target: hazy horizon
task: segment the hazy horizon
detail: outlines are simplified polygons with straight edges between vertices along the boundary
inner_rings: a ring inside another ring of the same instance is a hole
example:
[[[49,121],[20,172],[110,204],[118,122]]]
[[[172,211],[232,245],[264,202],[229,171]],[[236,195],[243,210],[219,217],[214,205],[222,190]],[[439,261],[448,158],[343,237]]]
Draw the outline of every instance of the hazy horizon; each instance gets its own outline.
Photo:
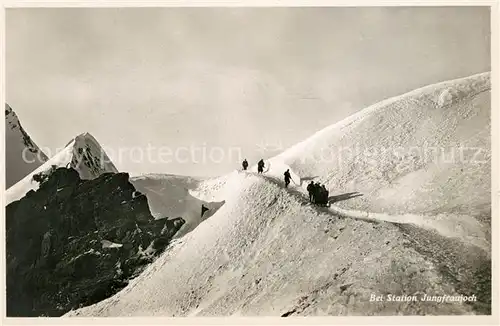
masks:
[[[253,164],[259,158],[276,154],[272,146],[289,147],[319,130],[377,102],[429,84],[472,75],[490,70],[490,7],[379,7],[333,8],[182,8],[72,9],[6,9],[6,98],[30,136],[42,148],[59,149],[79,133],[89,132],[106,148],[184,148],[237,150]],[[196,163],[191,160],[161,164],[145,160],[138,162],[127,160],[113,162],[119,170],[133,173],[163,173],[206,176],[223,174],[241,166],[235,156],[220,163]],[[263,152],[258,151],[266,143],[272,147]]]

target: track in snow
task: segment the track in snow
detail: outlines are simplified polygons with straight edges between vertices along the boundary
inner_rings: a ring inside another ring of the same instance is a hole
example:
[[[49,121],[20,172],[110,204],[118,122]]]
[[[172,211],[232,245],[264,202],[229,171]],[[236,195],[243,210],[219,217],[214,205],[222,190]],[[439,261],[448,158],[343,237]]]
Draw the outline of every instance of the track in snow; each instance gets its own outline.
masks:
[[[382,213],[375,213],[366,211],[346,210],[334,205],[327,207],[317,206],[309,202],[308,195],[302,186],[303,182],[303,178],[298,186],[294,180],[295,187],[290,184],[288,188],[284,188],[284,181],[274,175],[259,174],[254,172],[247,172],[264,179],[276,185],[281,186],[290,193],[303,205],[309,205],[315,207],[322,212],[338,217],[351,218],[365,221],[375,223],[387,222],[397,224],[413,225],[424,229],[437,231],[441,235],[447,237],[458,238],[465,242],[472,244],[481,248],[486,251],[489,251],[490,246],[485,233],[481,224],[473,218],[468,216],[460,216],[461,221],[457,222],[456,216],[448,215],[426,216],[413,214],[393,215]],[[329,197],[341,197],[341,195]]]

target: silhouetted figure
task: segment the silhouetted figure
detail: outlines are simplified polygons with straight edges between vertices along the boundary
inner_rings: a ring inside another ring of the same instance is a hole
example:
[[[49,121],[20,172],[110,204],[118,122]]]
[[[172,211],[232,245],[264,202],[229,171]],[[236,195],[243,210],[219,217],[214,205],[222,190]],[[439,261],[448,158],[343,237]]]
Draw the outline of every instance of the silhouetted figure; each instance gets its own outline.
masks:
[[[314,188],[314,202],[319,205],[322,206],[327,206],[328,200],[329,191],[326,189],[325,185],[321,185],[317,183]]]
[[[316,182],[313,186],[312,190],[313,196],[313,203],[318,204],[320,200],[320,196],[321,186],[319,182]]]
[[[203,217],[203,214],[210,209],[206,207],[202,204],[201,211],[201,217]]]
[[[248,163],[246,159],[244,159],[244,161],[242,163],[243,170],[247,170],[248,166]]]
[[[309,194],[309,200],[312,204],[314,200],[314,188],[315,186],[313,181],[312,181],[308,184],[307,189],[307,190]]]
[[[329,191],[326,189],[325,185],[322,185],[321,192],[323,197],[322,200],[322,205],[327,206],[328,204]]]
[[[264,164],[265,166],[263,159],[261,159],[258,163],[258,173],[263,173],[264,169]]]
[[[285,188],[287,188],[289,184],[291,179],[291,175],[290,174],[289,169],[287,169],[284,174],[285,184]]]

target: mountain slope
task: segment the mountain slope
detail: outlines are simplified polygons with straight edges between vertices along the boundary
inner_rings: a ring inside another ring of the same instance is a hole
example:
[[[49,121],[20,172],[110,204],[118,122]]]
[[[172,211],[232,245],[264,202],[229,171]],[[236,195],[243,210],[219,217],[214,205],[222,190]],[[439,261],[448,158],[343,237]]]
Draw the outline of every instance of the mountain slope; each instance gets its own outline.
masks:
[[[333,163],[315,159],[322,150],[361,144],[368,148],[376,146],[422,146],[424,139],[437,146],[453,146],[468,141],[489,151],[489,133],[478,133],[489,126],[489,73],[434,85],[377,104],[344,121],[326,129],[268,162],[268,173],[261,175],[235,172],[223,177],[201,182],[190,194],[201,200],[226,202],[217,212],[180,240],[124,289],[113,297],[94,305],[71,312],[68,316],[220,316],[385,315],[403,314],[408,315],[491,314],[491,263],[488,232],[490,215],[489,161],[479,166],[439,160],[412,166],[413,160],[392,161],[381,155],[372,155],[373,161],[359,156]],[[317,179],[329,185],[332,195],[345,195],[345,201],[337,202],[330,208],[310,206],[304,188],[309,179]],[[465,228],[465,234],[479,238],[487,246],[479,246],[454,229],[443,235],[432,222],[441,220],[440,214],[447,214],[452,227]],[[452,302],[420,301],[424,294],[431,296],[451,295],[477,296],[473,302]],[[417,301],[370,302],[371,295],[416,296]],[[296,184],[284,190],[282,181],[283,171],[290,167]],[[393,218],[392,222],[358,216],[354,212],[373,212]],[[422,227],[419,220],[404,220],[407,212],[417,217],[431,214],[430,226]],[[361,191],[364,196],[348,199],[346,192]],[[467,230],[474,222],[480,223],[480,230]],[[464,216],[473,219],[471,224],[461,222]],[[435,188],[425,190],[422,179]],[[391,189],[400,202],[386,193]],[[402,166],[411,165],[412,169],[399,169],[398,163]],[[463,169],[464,175],[457,174],[456,169]],[[428,206],[420,205],[420,197]]]
[[[406,213],[435,215],[442,214],[467,215],[485,222],[490,221],[491,163],[490,115],[491,103],[491,92],[490,73],[481,73],[473,76],[432,85],[377,103],[354,115],[319,132],[276,157],[271,163],[278,167],[281,162],[303,178],[317,176],[316,180],[327,185],[333,195],[356,192],[364,195],[337,203],[340,207],[380,213],[401,214]]]
[[[16,114],[8,104],[5,104],[5,146],[6,189],[7,189],[33,171],[47,161],[47,157],[32,140],[21,124]]]
[[[44,173],[51,170],[51,166],[62,167],[71,167],[77,171],[81,179],[93,179],[106,172],[117,173],[118,171],[107,155],[94,137],[88,133],[84,133],[71,140],[65,148],[47,161],[42,165],[11,187],[6,192],[6,205],[23,197],[29,190],[36,190],[39,183],[33,180],[33,176],[40,173]]]
[[[306,204],[304,197],[284,189],[270,179],[242,173],[231,177],[224,190],[216,190],[219,196],[226,197],[226,204],[213,216],[199,225],[150,266],[126,288],[113,297],[92,306],[71,312],[70,316],[161,316],[292,315],[372,315],[397,313],[406,314],[472,314],[475,308],[466,304],[426,302],[383,302],[376,304],[369,302],[370,295],[389,293],[399,295],[423,292],[433,295],[464,293],[476,293],[482,303],[487,302],[487,294],[476,285],[479,279],[486,279],[480,266],[488,266],[488,256],[479,248],[444,239],[431,232],[418,233],[414,228],[384,223],[375,223],[339,217]],[[449,278],[449,273],[459,279]]]

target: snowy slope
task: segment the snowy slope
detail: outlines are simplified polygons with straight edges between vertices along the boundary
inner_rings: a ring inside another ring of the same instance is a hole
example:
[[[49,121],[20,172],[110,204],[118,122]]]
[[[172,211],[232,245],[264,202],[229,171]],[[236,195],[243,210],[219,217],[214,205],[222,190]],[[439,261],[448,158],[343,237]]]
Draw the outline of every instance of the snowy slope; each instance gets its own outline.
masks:
[[[72,312],[69,316],[144,316],[269,315],[278,316],[288,313],[304,315],[425,314],[472,314],[472,308],[462,304],[417,303],[410,305],[403,303],[369,303],[370,293],[412,294],[421,291],[431,294],[455,294],[458,287],[440,271],[444,268],[455,273],[465,285],[480,274],[473,266],[486,266],[487,258],[482,250],[407,226],[399,226],[387,223],[370,223],[354,219],[341,218],[308,205],[302,195],[285,190],[271,179],[243,173],[232,176],[225,184],[228,189],[219,188],[218,195],[226,197],[226,204],[213,216],[201,224],[149,267],[125,289],[113,297],[95,305]]]
[[[106,172],[116,173],[118,171],[107,155],[94,137],[88,133],[84,133],[71,140],[65,148],[24,178],[9,188],[6,192],[6,203],[7,205],[13,201],[18,200],[24,196],[29,190],[38,188],[38,182],[33,181],[33,175],[50,170],[53,165],[60,167],[71,167],[78,171],[81,179],[93,179]]]
[[[490,310],[490,258],[486,228],[480,221],[489,219],[489,169],[458,164],[469,176],[454,175],[462,184],[447,179],[458,163],[433,162],[406,173],[380,155],[371,166],[365,159],[352,159],[348,169],[343,161],[338,164],[304,160],[306,154],[342,145],[354,146],[359,141],[367,147],[420,144],[420,138],[446,145],[467,140],[489,148],[489,139],[478,131],[489,128],[489,73],[431,86],[372,106],[354,117],[325,130],[268,162],[268,172],[264,175],[235,172],[220,178],[203,181],[189,193],[200,200],[226,202],[217,212],[180,240],[127,287],[116,295],[95,305],[72,312],[67,316],[293,316],[301,315],[488,314]],[[335,203],[329,209],[309,205],[303,187],[313,176],[335,189],[330,195],[341,194],[347,190],[363,192],[364,196]],[[478,300],[475,304],[424,302],[370,302],[371,295],[417,295],[419,300],[424,293],[430,295],[476,294]],[[297,185],[284,190],[281,178],[284,171],[288,166]],[[441,213],[448,216],[449,229],[423,217],[425,212],[439,221]],[[391,187],[396,191],[403,204],[384,196]],[[452,227],[461,223],[462,213],[473,220],[456,229]],[[423,178],[435,187],[424,192],[421,183]],[[415,183],[409,182],[407,175],[417,173]],[[420,206],[418,195],[431,207]],[[375,196],[383,203],[376,203],[371,196]],[[370,218],[372,202],[375,215]],[[472,178],[483,178],[480,184]],[[474,236],[478,241],[467,241]],[[474,203],[468,195],[480,202]],[[373,170],[378,167],[382,175]]]
[[[47,157],[32,140],[21,124],[16,114],[8,104],[5,104],[5,141],[6,185],[6,189],[14,184],[36,169],[46,161],[47,161]]]
[[[295,185],[305,194],[307,184],[312,180],[325,184],[330,191],[330,212],[349,217],[392,222],[411,223],[450,237],[455,237],[490,251],[491,221],[490,102],[490,73],[483,73],[468,77],[431,85],[375,104],[346,119],[326,128],[267,162],[267,174],[283,180],[283,172],[289,168]],[[255,165],[251,170],[256,171]]]
[[[281,163],[289,167],[302,178],[318,176],[315,180],[327,185],[331,196],[357,192],[364,195],[336,204],[344,208],[381,213],[400,214],[406,213],[435,215],[444,214],[467,215],[486,222],[490,220],[491,163],[490,158],[490,122],[491,94],[490,73],[482,73],[471,77],[434,84],[376,104],[354,115],[319,132],[276,157],[271,163],[277,166]]]
[[[207,201],[201,200],[191,195],[190,191],[197,188],[202,179],[191,178],[193,177],[163,174],[148,174],[131,178],[130,181],[138,191],[146,195],[151,213],[156,219],[167,217],[171,218],[182,217],[185,223],[175,236],[177,238],[181,237],[191,231],[196,227],[204,220],[213,215],[225,202]],[[203,204],[208,210],[201,215],[201,209]]]

